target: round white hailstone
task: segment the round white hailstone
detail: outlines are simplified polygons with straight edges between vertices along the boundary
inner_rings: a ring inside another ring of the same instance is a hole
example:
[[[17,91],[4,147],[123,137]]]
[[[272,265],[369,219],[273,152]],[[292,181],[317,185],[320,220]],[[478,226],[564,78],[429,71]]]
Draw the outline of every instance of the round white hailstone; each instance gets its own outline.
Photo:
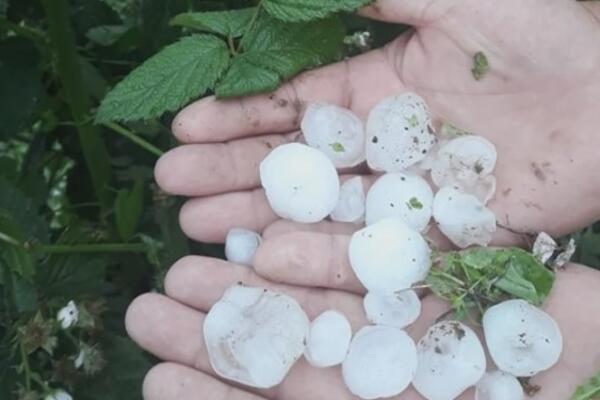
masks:
[[[304,353],[305,357],[310,364],[317,367],[324,368],[334,366],[342,363],[346,357],[352,336],[352,332],[350,324],[345,316],[337,311],[329,310],[318,316],[310,325],[310,332],[307,346]]]
[[[333,221],[342,222],[352,222],[357,223],[363,220],[365,212],[365,194],[361,177],[358,176],[353,178],[346,180],[341,186],[338,202],[330,216]]]
[[[400,95],[392,96],[384,99],[371,110],[368,117],[366,128],[367,135],[366,144],[366,156],[369,167],[377,171],[398,172],[424,159],[436,140],[431,127],[431,121],[424,99],[413,93],[407,93]]]
[[[473,196],[462,192],[452,187],[444,187],[437,192],[433,202],[433,216],[443,234],[456,245],[462,249],[474,244],[482,246],[486,246],[491,241],[493,233],[496,231],[496,219],[494,213],[483,205],[480,200]]]
[[[389,326],[399,328],[403,328],[413,323],[419,316],[421,312],[421,302],[414,290],[403,290],[395,293],[368,292],[364,299],[363,303],[367,318],[372,324]]]
[[[212,368],[221,377],[256,388],[269,388],[280,384],[292,366],[303,353],[309,332],[309,319],[295,300],[285,295],[265,289],[236,285],[229,288],[218,302],[214,304],[204,321],[204,336]]]
[[[432,326],[417,344],[418,362],[418,368],[413,384],[417,391],[428,400],[453,400],[469,387],[475,385],[481,378],[485,372],[486,360],[482,345],[477,336],[468,326],[456,321],[443,321]]]
[[[366,197],[366,225],[391,217],[398,217],[415,230],[422,231],[427,227],[432,215],[433,193],[428,183],[422,178],[416,175],[401,173],[389,173],[382,176],[373,184]]]
[[[431,266],[430,253],[430,248],[421,235],[398,218],[387,218],[354,233],[349,244],[349,259],[353,270],[364,287],[370,291],[379,291],[387,293],[409,288],[415,283],[424,280]]]
[[[353,113],[349,110],[332,104],[324,103],[312,103],[307,108],[301,123],[301,129],[307,144],[323,152],[339,168],[356,166],[365,160],[365,136],[363,122]]]
[[[515,299],[500,303],[488,309],[483,315],[483,325],[487,346],[492,358],[499,369],[518,377],[528,377],[550,368],[558,361],[563,347],[563,339],[558,325],[550,315],[523,300]]]
[[[340,184],[337,172],[331,161],[321,152],[306,145],[295,143],[290,143],[276,148],[260,163],[260,171],[261,183],[265,190],[267,199],[275,213],[284,218],[299,222],[308,223],[318,222],[328,216],[335,207],[338,201]]]
[[[481,380],[477,383],[476,387],[475,400],[524,400],[524,391],[518,379],[511,375],[498,370],[491,372],[487,372]]]
[[[242,228],[232,228],[228,233],[226,237],[225,248],[225,253],[226,259],[237,264],[251,266],[253,261],[254,256],[261,242],[261,238],[259,234],[250,230]]]
[[[417,366],[417,356],[414,342],[404,331],[395,328],[382,326],[365,326],[354,337],[350,345],[349,353],[343,363],[342,370],[344,381],[351,392],[362,399],[373,399],[396,396],[407,388],[414,376]]]

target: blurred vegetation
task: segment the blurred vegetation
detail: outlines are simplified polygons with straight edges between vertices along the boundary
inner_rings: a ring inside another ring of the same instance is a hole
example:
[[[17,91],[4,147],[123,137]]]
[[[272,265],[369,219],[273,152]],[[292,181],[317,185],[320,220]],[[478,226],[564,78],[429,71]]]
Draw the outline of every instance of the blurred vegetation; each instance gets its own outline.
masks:
[[[153,183],[152,170],[158,155],[176,144],[168,131],[173,114],[143,122],[97,125],[92,123],[97,106],[109,89],[145,60],[181,36],[181,28],[169,27],[169,19],[184,11],[223,10],[253,6],[253,0],[204,1],[193,0],[0,0],[0,399],[40,400],[54,389],[63,388],[79,400],[140,399],[141,380],[153,360],[126,338],[123,321],[127,305],[139,292],[160,291],[166,269],[181,256],[191,253],[222,257],[222,247],[189,242],[180,231],[176,220],[181,201],[162,192]],[[347,29],[346,54],[351,55],[384,44],[406,28],[347,16],[344,21]],[[595,226],[578,233],[578,258],[589,265],[600,265],[600,227]],[[80,313],[77,325],[67,330],[61,329],[55,314],[71,300],[75,301]],[[88,361],[76,368],[75,358],[84,350]]]

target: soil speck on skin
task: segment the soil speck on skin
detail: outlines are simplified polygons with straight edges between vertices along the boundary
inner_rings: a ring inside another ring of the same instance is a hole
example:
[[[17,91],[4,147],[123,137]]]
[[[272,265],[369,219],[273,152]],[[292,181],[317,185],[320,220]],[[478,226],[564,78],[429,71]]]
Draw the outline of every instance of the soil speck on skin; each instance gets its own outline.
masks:
[[[284,99],[281,98],[276,100],[276,105],[281,108],[287,107],[288,103],[288,101]]]
[[[543,211],[543,209],[539,204],[529,201],[523,201],[524,206],[527,208],[534,208],[540,211]]]
[[[531,378],[527,377],[523,377],[521,378],[517,378],[522,386],[524,391],[527,396],[532,397],[538,393],[541,389],[540,385],[535,385],[530,382]]]
[[[502,192],[503,196],[505,196],[505,197],[509,195],[512,191],[512,188],[508,188],[503,191]]]
[[[533,162],[532,164],[531,162],[531,168],[534,174],[537,179],[543,182],[545,182],[547,178],[546,175],[546,174],[542,169],[537,163]]]

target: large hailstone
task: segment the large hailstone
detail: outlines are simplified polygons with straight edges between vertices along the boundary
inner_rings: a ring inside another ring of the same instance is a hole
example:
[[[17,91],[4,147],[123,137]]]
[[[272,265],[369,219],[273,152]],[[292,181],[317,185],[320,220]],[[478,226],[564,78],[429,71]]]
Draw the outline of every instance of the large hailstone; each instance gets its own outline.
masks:
[[[309,333],[309,319],[295,300],[285,295],[266,289],[236,285],[229,288],[218,302],[214,304],[205,319],[203,331],[211,365],[216,373],[223,378],[256,388],[271,388],[281,383],[292,366],[303,353]]]
[[[382,326],[365,326],[354,337],[351,343],[349,352],[342,366],[343,379],[351,392],[362,399],[373,399],[396,396],[407,388],[414,376],[417,366],[417,356],[414,342],[404,331],[395,328]]]
[[[432,215],[433,193],[428,183],[422,178],[416,175],[401,173],[389,173],[382,176],[373,184],[366,197],[366,221],[368,225],[389,217],[399,217],[415,230],[422,231],[426,228]]]
[[[311,365],[322,368],[334,366],[342,363],[346,357],[352,336],[352,332],[350,324],[345,316],[339,312],[334,310],[328,310],[323,313],[313,320],[310,327],[310,334],[304,354],[306,359]]]
[[[340,168],[355,166],[365,160],[365,136],[363,122],[351,111],[333,104],[323,103],[312,103],[307,108],[301,123],[301,129],[307,144],[319,150],[329,157],[335,166]]]
[[[398,172],[407,168],[425,158],[429,150],[434,144],[436,140],[431,127],[431,121],[427,107],[423,99],[414,93],[405,93],[405,94],[388,97],[377,104],[369,113],[366,128],[367,135],[366,146],[366,156],[368,164],[373,170],[391,172]]]
[[[261,242],[261,238],[259,234],[250,230],[242,228],[233,228],[227,233],[225,244],[225,255],[227,260],[242,265],[252,266],[254,256]]]
[[[475,400],[524,400],[524,391],[518,379],[511,375],[501,371],[498,370],[486,373],[476,386]]]
[[[260,176],[268,201],[275,213],[281,217],[304,223],[311,223],[320,221],[329,215],[335,207],[338,201],[340,184],[337,172],[331,161],[320,151],[303,144],[291,143],[276,147],[260,164]]]
[[[483,315],[483,327],[487,345],[492,358],[499,369],[518,377],[529,377],[548,369],[558,362],[563,346],[563,339],[558,325],[550,315],[523,300],[516,299],[503,302],[488,309]]]
[[[486,363],[484,351],[480,341],[471,328],[457,321],[443,321],[432,326],[417,344],[418,362],[418,369],[413,384],[417,391],[428,400],[453,400],[468,388],[476,384],[485,373]]]
[[[487,246],[491,240],[494,232],[496,231],[496,218],[493,212],[483,205],[481,201],[474,196],[464,193],[453,187],[444,187],[436,193],[433,203],[433,216],[436,221],[441,232],[456,245],[461,248],[465,248],[471,245]]]
[[[349,259],[353,270],[360,281],[368,291],[382,292],[387,293],[409,288],[415,283],[424,280],[431,266],[430,249],[427,243],[419,233],[407,225],[400,218],[387,218],[354,233],[349,244]]]
[[[492,198],[496,188],[496,178],[492,175],[497,159],[497,153],[494,144],[481,136],[465,135],[449,141],[438,150],[431,165],[431,174],[433,182],[440,188],[447,186],[453,186],[468,194],[472,194],[485,204]]]
[[[344,222],[350,222],[357,223],[363,220],[365,212],[365,194],[361,176],[356,176],[345,181],[341,186],[338,202],[330,216],[333,221]]]
[[[367,319],[372,323],[378,325],[392,326],[398,328],[403,328],[413,323],[419,316],[421,312],[421,302],[414,290],[404,290],[394,293],[368,292],[363,301],[363,305],[366,313]]]

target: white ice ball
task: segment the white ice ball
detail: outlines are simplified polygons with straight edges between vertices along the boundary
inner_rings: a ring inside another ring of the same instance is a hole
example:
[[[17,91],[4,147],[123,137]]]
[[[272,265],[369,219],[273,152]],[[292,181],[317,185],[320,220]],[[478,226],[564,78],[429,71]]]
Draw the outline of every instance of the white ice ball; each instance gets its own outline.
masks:
[[[360,176],[356,176],[345,181],[341,186],[338,202],[330,216],[333,221],[344,222],[351,222],[356,223],[360,222],[364,219],[365,209],[365,192],[363,186],[362,179]]]
[[[395,293],[368,292],[364,299],[363,304],[367,318],[372,323],[378,325],[392,326],[398,328],[403,328],[411,324],[417,320],[421,312],[421,302],[414,290],[403,290]]]
[[[524,390],[518,379],[511,375],[501,371],[497,370],[491,372],[487,372],[477,384],[476,387],[475,400],[524,400]]]
[[[378,178],[370,189],[366,198],[366,225],[391,217],[399,217],[416,231],[423,231],[427,227],[432,215],[433,193],[428,183],[422,178],[416,175],[404,173],[388,173]]]
[[[250,266],[252,265],[254,256],[261,242],[261,238],[259,234],[250,230],[242,228],[232,228],[228,233],[226,237],[225,248],[225,255],[227,260],[237,264]]]
[[[301,129],[307,144],[323,152],[333,163],[337,167],[341,168],[354,166],[364,161],[365,157],[365,135],[363,123],[356,115],[349,110],[330,103],[312,103],[307,108],[301,123]]]
[[[311,323],[309,339],[304,354],[308,362],[312,365],[321,368],[331,367],[342,363],[346,356],[350,343],[352,332],[350,324],[345,316],[339,312],[334,310],[328,310],[321,314]]]
[[[276,148],[260,163],[260,178],[270,205],[276,214],[283,218],[305,223],[319,222],[330,214],[338,202],[340,186],[336,169],[328,157],[319,151],[306,145],[295,143],[289,143]]]

